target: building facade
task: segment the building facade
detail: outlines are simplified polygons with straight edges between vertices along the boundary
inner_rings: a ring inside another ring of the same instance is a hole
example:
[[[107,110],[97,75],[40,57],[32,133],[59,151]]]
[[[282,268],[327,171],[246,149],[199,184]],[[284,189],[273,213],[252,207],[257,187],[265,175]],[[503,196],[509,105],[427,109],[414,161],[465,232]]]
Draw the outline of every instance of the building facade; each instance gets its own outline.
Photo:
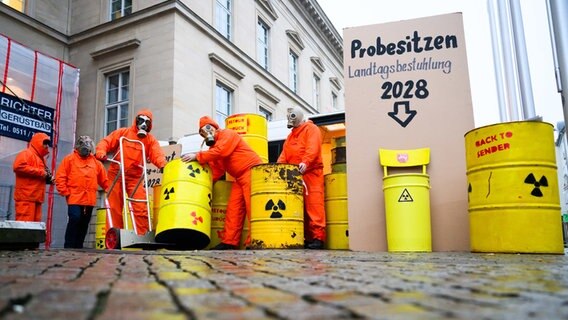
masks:
[[[43,0],[3,0],[0,6],[0,33],[24,46],[66,62],[80,69],[79,92],[75,135],[88,135],[97,141],[118,127],[130,126],[137,111],[143,108],[149,108],[154,113],[153,134],[161,141],[198,132],[198,119],[204,115],[214,116],[222,126],[226,117],[240,113],[262,114],[270,120],[284,120],[288,106],[300,106],[310,115],[344,110],[343,52],[342,40],[316,0]]]
[[[315,0],[274,1],[264,0],[237,1],[231,0],[143,0],[139,1],[119,0],[88,0],[52,1],[22,0],[23,14],[2,5],[3,34],[35,50],[49,54],[68,62],[81,70],[77,125],[77,134],[87,134],[99,139],[117,127],[129,125],[136,110],[149,107],[155,114],[154,134],[161,140],[197,132],[197,119],[203,115],[215,115],[221,123],[227,116],[237,113],[261,113],[274,120],[284,118],[287,106],[300,105],[309,115],[344,110],[342,68],[342,39]]]

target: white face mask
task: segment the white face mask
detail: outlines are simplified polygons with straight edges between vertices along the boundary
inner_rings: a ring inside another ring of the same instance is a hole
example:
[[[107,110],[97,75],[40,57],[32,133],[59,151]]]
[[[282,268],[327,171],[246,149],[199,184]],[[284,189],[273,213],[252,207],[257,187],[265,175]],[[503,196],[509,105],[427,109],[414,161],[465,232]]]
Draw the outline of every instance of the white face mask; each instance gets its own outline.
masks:
[[[212,125],[208,124],[207,124],[200,129],[200,134],[204,139],[206,145],[210,147],[211,145],[212,147],[215,143],[215,139],[214,137],[216,130]]]
[[[138,130],[137,135],[141,138],[145,137],[150,130],[151,124],[151,119],[148,117],[144,115],[138,115],[136,119],[136,125]]]
[[[287,111],[287,121],[288,119],[287,126],[288,128],[297,127],[303,122],[304,116],[303,112],[298,108],[288,108]]]

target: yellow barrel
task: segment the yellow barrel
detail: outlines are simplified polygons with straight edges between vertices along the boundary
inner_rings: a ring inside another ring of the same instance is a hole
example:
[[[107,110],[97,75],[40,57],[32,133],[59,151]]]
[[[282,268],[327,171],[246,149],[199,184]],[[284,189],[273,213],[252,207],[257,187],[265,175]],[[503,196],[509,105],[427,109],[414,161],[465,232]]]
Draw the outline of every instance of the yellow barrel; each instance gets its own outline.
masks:
[[[106,220],[107,208],[97,208],[96,211],[95,237],[95,249],[103,250],[106,249],[105,241],[106,231]]]
[[[200,165],[197,161],[185,162],[178,158],[167,163],[164,169],[160,199],[159,216],[155,238],[156,242],[173,244],[180,249],[205,249],[210,242],[211,220],[212,178],[209,167]]]
[[[267,140],[268,128],[267,119],[263,116],[256,114],[242,113],[244,114],[235,114],[226,118],[225,123],[226,128],[236,131],[251,148],[257,153],[264,163],[268,163],[268,138]],[[234,181],[234,178],[228,174],[226,174],[226,179],[230,181]]]
[[[339,137],[335,137],[332,141],[333,141],[333,146],[334,148],[341,147],[346,147],[346,137],[344,136],[337,136]]]
[[[333,138],[332,143],[333,147],[331,150],[332,155],[331,166],[331,173],[346,173],[346,138],[347,137],[343,136]]]
[[[560,221],[560,206],[553,127],[550,123],[531,121],[518,121],[487,126],[472,130],[465,134],[471,250],[475,252],[536,253],[549,253],[564,254],[561,222]]]
[[[331,165],[331,172],[334,173],[346,173],[346,163],[336,163]]]
[[[429,162],[430,148],[425,148],[406,150],[389,150],[379,149],[380,163],[384,166],[383,185],[385,208],[387,246],[389,252],[428,252],[432,251],[429,184],[429,177],[426,173],[426,166]],[[404,168],[404,173],[389,174],[387,167]],[[412,171],[416,171],[416,167],[422,167],[421,173]]]
[[[208,248],[211,248],[221,243],[225,221],[225,217],[229,198],[231,191],[233,182],[229,181],[220,180],[213,183],[213,189],[211,213],[211,241]]]
[[[152,230],[156,231],[157,224],[159,217],[160,200],[161,192],[161,185],[154,185],[153,190],[152,198],[150,199],[152,203],[151,207],[152,209]]]
[[[303,182],[297,166],[289,164],[262,164],[254,166],[251,170],[251,249],[264,249],[271,248],[276,249],[303,248],[304,244],[303,207]]]
[[[348,226],[347,184],[347,175],[344,173],[331,173],[324,176],[325,186],[325,198],[326,226],[327,238],[325,244],[326,249],[335,249],[344,250],[349,249]]]

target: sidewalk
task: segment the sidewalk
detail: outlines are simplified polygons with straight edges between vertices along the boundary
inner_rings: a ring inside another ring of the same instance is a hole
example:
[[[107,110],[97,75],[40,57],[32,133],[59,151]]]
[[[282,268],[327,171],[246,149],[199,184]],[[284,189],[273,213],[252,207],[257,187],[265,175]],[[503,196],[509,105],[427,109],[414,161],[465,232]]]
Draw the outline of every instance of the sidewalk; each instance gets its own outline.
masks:
[[[278,250],[248,251],[152,251],[33,250],[29,251],[0,251],[0,319],[312,319],[336,319],[359,318],[387,319],[568,319],[568,257],[564,255],[534,255],[449,253],[403,254],[338,251]]]

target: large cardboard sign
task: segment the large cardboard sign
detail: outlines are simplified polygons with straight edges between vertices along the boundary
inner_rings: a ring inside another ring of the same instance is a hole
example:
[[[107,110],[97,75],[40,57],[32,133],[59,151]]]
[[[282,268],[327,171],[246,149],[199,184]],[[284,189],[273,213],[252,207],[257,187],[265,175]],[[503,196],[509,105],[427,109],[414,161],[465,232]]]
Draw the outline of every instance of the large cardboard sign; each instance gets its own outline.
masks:
[[[161,185],[162,183],[163,169],[159,169],[151,163],[147,163],[148,192],[149,194],[153,194],[153,187],[157,185]],[[166,161],[169,162],[175,159],[180,158],[182,148],[182,144],[177,144],[173,145],[161,146],[166,157]]]
[[[382,187],[383,174],[378,155],[379,148],[396,150],[426,148],[431,148],[431,160],[426,172],[430,175],[430,189],[432,241],[434,251],[469,251],[469,229],[467,207],[467,188],[465,158],[464,134],[474,127],[463,24],[461,12],[410,20],[344,29],[344,72],[346,87],[346,101],[348,197],[350,249],[354,250],[387,251],[385,224],[385,202]]]

